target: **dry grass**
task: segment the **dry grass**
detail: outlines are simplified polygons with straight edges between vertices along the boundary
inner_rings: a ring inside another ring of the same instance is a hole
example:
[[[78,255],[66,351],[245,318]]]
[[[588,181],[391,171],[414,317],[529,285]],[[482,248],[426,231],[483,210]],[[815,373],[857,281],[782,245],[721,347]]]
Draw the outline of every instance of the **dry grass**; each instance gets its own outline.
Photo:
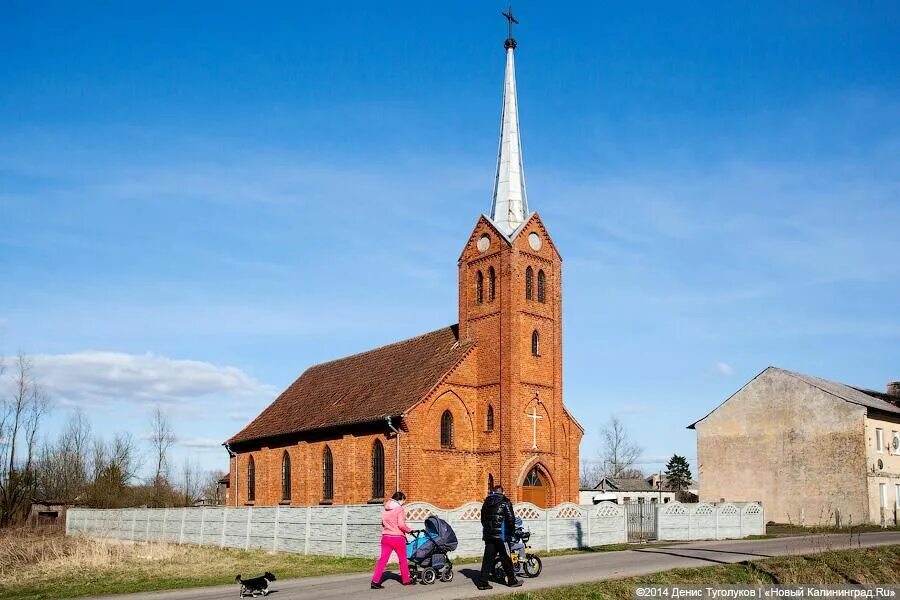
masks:
[[[870,549],[831,551],[805,556],[780,557],[744,563],[692,569],[679,569],[643,576],[515,594],[505,597],[511,600],[569,600],[580,599],[603,600],[632,600],[635,586],[646,585],[747,585],[802,584],[900,584],[900,546],[885,546]]]
[[[260,551],[246,551],[151,542],[147,543],[72,537],[32,530],[0,531],[0,598],[37,599],[67,598],[91,594],[135,592],[232,583],[236,574],[255,576],[268,569],[282,578],[364,571],[372,568],[373,562],[367,559],[322,557]]]

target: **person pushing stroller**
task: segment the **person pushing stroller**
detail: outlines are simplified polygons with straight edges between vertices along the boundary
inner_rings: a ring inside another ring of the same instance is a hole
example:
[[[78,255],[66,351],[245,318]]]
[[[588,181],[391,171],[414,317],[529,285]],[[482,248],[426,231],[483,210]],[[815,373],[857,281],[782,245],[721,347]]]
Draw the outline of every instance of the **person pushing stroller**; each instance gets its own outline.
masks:
[[[481,521],[485,546],[479,582],[477,586],[479,590],[487,590],[492,588],[488,581],[494,568],[498,555],[503,568],[508,587],[518,587],[523,584],[516,577],[510,556],[505,543],[511,540],[515,529],[515,517],[512,505],[508,498],[504,495],[502,485],[494,487],[485,499],[481,511]]]

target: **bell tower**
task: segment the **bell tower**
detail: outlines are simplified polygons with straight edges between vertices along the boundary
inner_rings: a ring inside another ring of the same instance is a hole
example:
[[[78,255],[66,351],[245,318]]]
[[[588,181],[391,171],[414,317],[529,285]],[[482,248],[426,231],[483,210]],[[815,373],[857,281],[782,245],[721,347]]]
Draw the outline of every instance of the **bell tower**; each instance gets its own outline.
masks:
[[[504,42],[506,58],[499,146],[490,216],[481,215],[459,258],[459,337],[476,341],[479,420],[490,411],[494,416],[491,430],[485,425],[478,446],[483,459],[484,477],[502,485],[512,501],[530,501],[539,506],[552,506],[564,501],[578,501],[578,446],[583,431],[565,409],[562,398],[561,257],[538,214],[528,210],[519,126],[514,54],[517,44],[511,35],[511,25],[516,22],[509,11],[510,35]]]

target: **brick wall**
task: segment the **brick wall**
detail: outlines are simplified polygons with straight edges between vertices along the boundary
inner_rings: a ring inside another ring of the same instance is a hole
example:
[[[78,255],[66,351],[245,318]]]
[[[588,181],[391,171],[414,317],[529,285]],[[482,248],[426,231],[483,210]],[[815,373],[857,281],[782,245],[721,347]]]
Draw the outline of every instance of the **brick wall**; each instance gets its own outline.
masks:
[[[400,485],[410,500],[427,502],[444,509],[484,497],[489,474],[514,502],[520,500],[520,485],[530,469],[537,467],[549,485],[548,504],[578,501],[578,450],[583,431],[565,410],[562,399],[561,258],[536,214],[510,245],[484,217],[478,222],[459,260],[459,337],[476,341],[476,345],[403,420],[407,432],[400,436]],[[292,485],[291,505],[310,505],[322,502],[322,456],[327,444],[334,459],[334,504],[363,503],[371,501],[371,459],[374,440],[381,439],[385,450],[385,489],[388,495],[395,489],[395,438],[384,425],[381,430],[336,434],[323,438],[243,451],[232,462],[232,505],[247,505],[247,464],[252,453],[256,467],[256,505],[272,505],[281,502],[281,459],[285,450],[291,455]],[[454,417],[454,447],[440,447],[440,417],[448,409]],[[525,271],[530,265],[534,270],[534,299],[525,299]],[[542,269],[545,275],[545,302],[538,302],[537,275]],[[533,450],[532,408],[541,416],[537,428],[538,450]],[[540,333],[540,356],[532,355],[531,336],[534,329]],[[544,240],[539,250],[532,249],[527,240],[532,231]],[[483,276],[482,303],[476,301],[477,272]],[[488,432],[486,420],[488,405],[494,410],[494,430]],[[491,243],[485,252],[478,250],[476,241],[487,234]],[[490,294],[489,269],[493,267],[496,277],[493,300]]]

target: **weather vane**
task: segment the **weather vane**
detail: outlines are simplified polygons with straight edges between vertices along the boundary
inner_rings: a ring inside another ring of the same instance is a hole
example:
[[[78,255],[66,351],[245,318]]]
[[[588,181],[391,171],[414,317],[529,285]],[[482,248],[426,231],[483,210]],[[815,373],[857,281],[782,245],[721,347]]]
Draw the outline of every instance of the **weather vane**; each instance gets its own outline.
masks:
[[[516,42],[512,35],[512,29],[514,24],[518,25],[519,22],[513,15],[511,4],[505,12],[500,13],[508,20],[508,37],[504,44],[504,48],[516,48]]]

